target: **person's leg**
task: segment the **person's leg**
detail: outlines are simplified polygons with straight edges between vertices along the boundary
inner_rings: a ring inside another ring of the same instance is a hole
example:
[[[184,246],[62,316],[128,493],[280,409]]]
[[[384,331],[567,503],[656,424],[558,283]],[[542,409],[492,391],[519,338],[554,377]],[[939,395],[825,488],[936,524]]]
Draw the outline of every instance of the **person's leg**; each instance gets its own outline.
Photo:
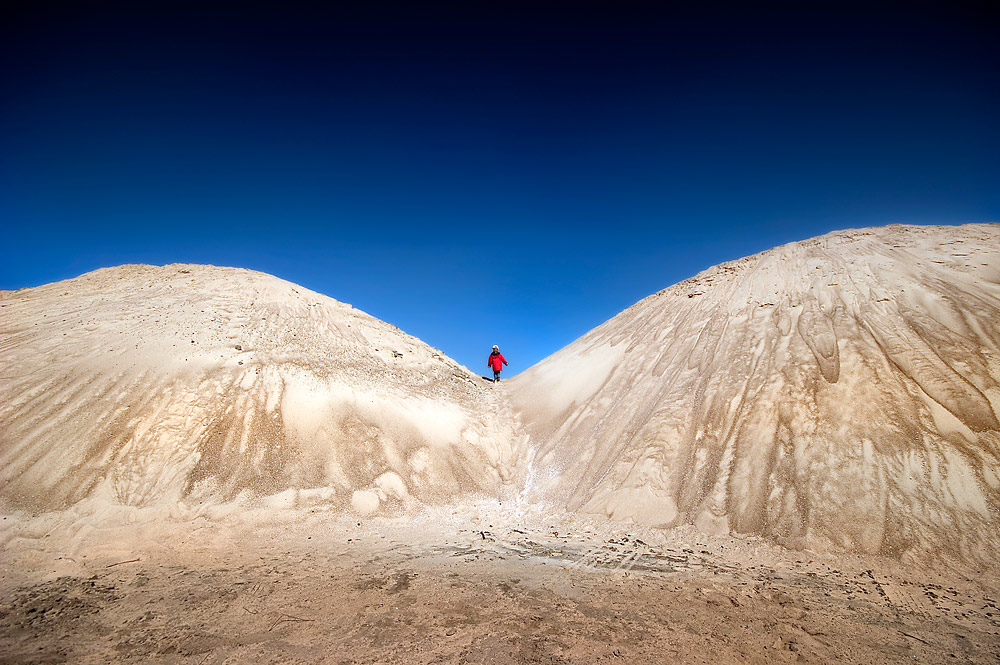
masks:
[[[501,371],[495,370],[494,371],[494,382],[499,382],[500,372]]]

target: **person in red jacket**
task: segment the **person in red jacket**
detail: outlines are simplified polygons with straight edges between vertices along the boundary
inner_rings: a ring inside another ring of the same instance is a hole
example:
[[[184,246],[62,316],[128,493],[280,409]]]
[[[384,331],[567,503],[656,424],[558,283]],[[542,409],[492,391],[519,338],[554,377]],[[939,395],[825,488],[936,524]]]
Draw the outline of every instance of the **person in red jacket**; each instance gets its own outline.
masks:
[[[503,366],[509,364],[504,357],[499,351],[499,347],[497,345],[493,345],[491,354],[488,359],[488,366],[492,368],[494,373],[494,383],[499,382],[500,378],[500,374]]]

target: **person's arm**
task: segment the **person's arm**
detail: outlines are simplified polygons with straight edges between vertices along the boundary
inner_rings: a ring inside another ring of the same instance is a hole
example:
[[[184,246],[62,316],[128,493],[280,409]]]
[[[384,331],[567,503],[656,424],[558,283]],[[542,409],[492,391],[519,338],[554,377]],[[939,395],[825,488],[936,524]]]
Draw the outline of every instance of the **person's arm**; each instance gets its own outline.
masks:
[[[500,357],[504,365],[508,365],[508,363],[502,353]]]

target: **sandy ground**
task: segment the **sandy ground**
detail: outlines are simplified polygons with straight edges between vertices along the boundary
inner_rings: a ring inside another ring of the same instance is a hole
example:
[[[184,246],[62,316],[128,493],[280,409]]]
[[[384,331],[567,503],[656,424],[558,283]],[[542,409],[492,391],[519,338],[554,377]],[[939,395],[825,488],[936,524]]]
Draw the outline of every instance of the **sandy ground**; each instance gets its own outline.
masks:
[[[46,535],[8,526],[0,607],[0,661],[7,663],[495,663],[952,663],[997,663],[1000,652],[1000,613],[996,578],[968,573],[932,571],[881,558],[839,557],[784,550],[761,541],[709,537],[686,528],[658,531],[537,515],[512,520],[498,507],[457,514],[442,511],[415,517],[366,521],[316,513],[261,525],[244,518],[133,525],[116,530],[84,529],[69,538],[57,528]]]
[[[841,231],[723,264],[647,298],[499,387],[487,383],[421,341],[350,306],[271,276],[238,269],[191,265],[104,268],[73,280],[0,294],[0,663],[1000,663],[1000,224]],[[758,533],[763,539],[714,538],[686,526],[662,530],[632,524],[694,524],[711,533]],[[906,560],[828,554],[834,549],[912,557]],[[584,513],[614,516],[615,523],[581,518]],[[785,551],[772,542],[818,550]]]

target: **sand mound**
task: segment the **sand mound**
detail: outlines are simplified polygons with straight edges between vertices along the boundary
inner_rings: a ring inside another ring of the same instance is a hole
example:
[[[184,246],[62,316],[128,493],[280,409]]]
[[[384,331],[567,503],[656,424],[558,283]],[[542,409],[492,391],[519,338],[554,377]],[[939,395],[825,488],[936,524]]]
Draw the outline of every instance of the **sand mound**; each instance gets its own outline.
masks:
[[[271,506],[336,505],[366,514],[478,491],[496,496],[510,486],[523,487],[518,461],[525,457],[494,393],[474,375],[424,343],[356,309],[271,276],[239,269],[174,264],[166,267],[128,266],[100,270],[72,280],[0,295],[0,493],[9,506],[36,512],[60,509],[83,500],[130,506],[209,503],[251,497]]]
[[[496,388],[417,339],[342,303],[258,272],[204,266],[121,266],[51,285],[0,294],[0,507],[55,516],[72,525],[83,515],[131,520],[136,509],[166,507],[180,517],[253,507],[267,519],[277,511],[316,507],[365,515],[393,513],[433,503],[461,512],[466,497],[518,498],[542,512],[598,514],[660,527],[691,523],[708,533],[753,533],[796,548],[936,558],[974,565],[993,562],[1000,535],[1000,224],[960,227],[890,227],[833,233],[718,266],[636,304],[533,368]]]
[[[692,523],[707,531],[761,534],[790,546],[899,555],[905,552],[983,562],[992,560],[1000,543],[1000,277],[1000,224],[960,227],[890,227],[833,233],[716,267],[641,301],[510,382],[508,389],[537,449],[529,497],[580,511],[660,525]]]

